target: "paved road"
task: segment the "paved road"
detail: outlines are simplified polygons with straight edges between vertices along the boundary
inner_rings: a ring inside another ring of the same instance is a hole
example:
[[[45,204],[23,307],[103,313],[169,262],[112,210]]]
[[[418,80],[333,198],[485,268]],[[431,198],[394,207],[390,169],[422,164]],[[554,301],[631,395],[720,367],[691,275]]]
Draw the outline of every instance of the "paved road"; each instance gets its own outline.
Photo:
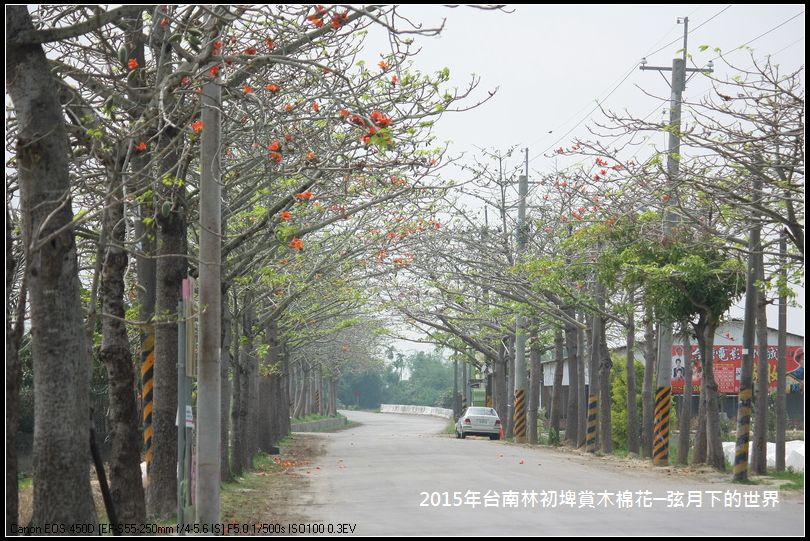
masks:
[[[307,469],[311,482],[301,495],[302,512],[314,522],[329,524],[356,524],[355,534],[366,535],[621,535],[625,534],[644,535],[804,535],[804,497],[795,495],[781,501],[773,508],[746,508],[724,507],[725,491],[755,491],[761,495],[764,487],[700,482],[691,478],[638,468],[630,469],[591,458],[554,450],[528,448],[480,438],[455,439],[443,433],[447,422],[436,418],[407,415],[341,412],[351,419],[364,424],[354,429],[323,435],[326,453]],[[646,498],[667,498],[669,490],[702,495],[703,508],[668,508],[666,500],[651,500],[652,507],[643,507]],[[616,492],[630,491],[631,508],[619,508]],[[497,492],[498,507],[483,507],[487,491]],[[561,505],[560,492],[573,491],[576,505]],[[711,509],[712,494],[705,491],[722,491]],[[478,491],[480,505],[467,504]],[[559,497],[554,504],[548,499],[553,491]],[[593,507],[589,507],[589,491],[593,491]],[[611,492],[608,505],[601,493]],[[533,503],[532,492],[537,492],[537,501]]]

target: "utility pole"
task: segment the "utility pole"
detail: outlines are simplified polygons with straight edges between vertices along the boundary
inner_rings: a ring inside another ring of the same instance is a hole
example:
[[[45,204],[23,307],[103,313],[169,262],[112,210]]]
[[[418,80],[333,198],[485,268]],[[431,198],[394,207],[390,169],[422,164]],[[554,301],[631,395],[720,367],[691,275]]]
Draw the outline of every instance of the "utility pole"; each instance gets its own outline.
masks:
[[[526,345],[526,339],[525,330],[526,324],[524,316],[518,313],[516,317],[515,366],[514,428],[517,443],[526,443],[526,405],[527,373],[525,353]],[[526,203],[528,188],[528,148],[525,148],[525,174],[519,176],[519,196],[518,219],[516,234],[516,262],[520,262],[527,243],[526,218]]]
[[[221,167],[220,159],[221,103],[221,88],[219,80],[215,79],[203,85],[202,104],[203,133],[201,138],[200,223],[200,331],[199,346],[200,356],[198,382],[197,462],[196,493],[197,519],[199,524],[216,524],[220,522],[220,478],[221,384],[220,378],[221,346]]]
[[[647,66],[646,58],[642,58],[640,70],[672,71],[671,83],[670,118],[668,128],[668,154],[667,159],[668,193],[664,203],[663,236],[664,242],[670,242],[672,231],[677,222],[677,217],[672,209],[679,204],[677,194],[680,154],[680,138],[682,94],[685,88],[687,72],[712,73],[711,61],[708,68],[686,68],[688,28],[688,17],[677,19],[678,24],[684,24],[683,57],[673,59],[672,67]],[[671,402],[672,338],[672,321],[660,321],[659,326],[660,330],[658,346],[658,365],[654,412],[653,459],[654,465],[665,466],[669,464],[668,450],[669,446],[669,422]]]

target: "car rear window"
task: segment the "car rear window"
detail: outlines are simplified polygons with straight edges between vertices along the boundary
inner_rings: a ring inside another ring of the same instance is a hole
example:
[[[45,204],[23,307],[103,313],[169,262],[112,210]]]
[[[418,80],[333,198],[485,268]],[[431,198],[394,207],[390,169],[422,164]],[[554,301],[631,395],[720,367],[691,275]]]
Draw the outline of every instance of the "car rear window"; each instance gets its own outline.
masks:
[[[491,408],[481,407],[473,407],[468,409],[468,414],[473,415],[487,415],[498,416],[495,410]]]

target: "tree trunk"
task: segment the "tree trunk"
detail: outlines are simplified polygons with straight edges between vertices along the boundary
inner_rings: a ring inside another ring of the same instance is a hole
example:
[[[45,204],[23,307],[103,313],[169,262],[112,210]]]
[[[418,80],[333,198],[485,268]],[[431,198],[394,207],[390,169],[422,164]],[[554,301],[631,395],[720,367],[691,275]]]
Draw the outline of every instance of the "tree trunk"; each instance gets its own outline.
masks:
[[[752,472],[757,475],[767,475],[767,438],[768,434],[767,417],[769,404],[768,393],[769,380],[768,371],[768,336],[766,307],[767,303],[766,293],[762,287],[756,287],[757,312],[756,323],[757,345],[758,354],[756,358],[757,366],[757,380],[755,386],[755,418],[753,439]],[[757,263],[757,283],[764,283],[764,266],[761,245],[756,253]]]
[[[655,334],[653,324],[653,317],[651,311],[647,310],[645,316],[645,332],[644,361],[645,359],[643,386],[642,391],[642,428],[641,437],[642,449],[644,457],[648,458],[652,458],[653,408],[653,399],[652,392],[654,369],[656,362],[656,353]]]
[[[337,416],[336,393],[336,378],[332,377],[329,381],[330,397],[330,403],[329,416]]]
[[[553,382],[550,417],[549,442],[553,444],[560,444],[560,422],[562,415],[562,386],[564,366],[564,340],[562,330],[558,327],[555,331],[555,370]]]
[[[230,454],[229,439],[231,398],[232,390],[230,378],[231,368],[231,354],[232,328],[231,313],[228,306],[227,297],[228,290],[226,285],[223,285],[222,292],[221,312],[222,316],[221,360],[220,373],[221,394],[220,411],[221,418],[220,433],[220,478],[223,483],[232,480],[230,464]]]
[[[280,343],[280,349],[282,376],[281,385],[283,393],[281,400],[282,409],[280,414],[281,428],[280,437],[284,437],[290,433],[291,429],[290,415],[291,409],[290,384],[289,386],[290,374],[289,353],[286,344]]]
[[[599,402],[599,390],[601,386],[602,380],[600,372],[600,355],[601,317],[597,314],[589,316],[589,337],[590,345],[588,366],[589,374],[588,401],[588,430],[586,448],[588,452],[595,453],[598,449],[598,419],[602,412]]]
[[[177,481],[177,428],[175,424],[177,409],[177,368],[178,350],[177,307],[181,297],[182,280],[186,277],[187,261],[185,198],[185,187],[159,182],[161,196],[164,200],[158,213],[157,252],[156,320],[155,334],[154,394],[153,424],[154,428],[152,469],[147,494],[147,510],[150,517],[170,518],[175,516],[177,501],[176,485]],[[179,161],[178,151],[170,151],[163,162],[163,174],[174,174]],[[176,133],[167,133],[164,147],[174,144]],[[167,128],[167,132],[176,130]]]
[[[515,351],[516,341],[513,336],[509,336],[505,341],[507,345],[506,349],[507,371],[506,369],[507,387],[506,397],[507,403],[507,419],[506,438],[514,438],[514,411],[515,367]]]
[[[250,448],[249,402],[250,392],[249,368],[250,360],[253,350],[253,337],[252,333],[253,321],[252,307],[249,293],[244,294],[239,335],[238,362],[235,368],[233,418],[233,444],[232,459],[234,474],[241,475],[250,470],[252,466]]]
[[[527,418],[528,426],[528,443],[533,444],[538,444],[538,419],[539,399],[543,375],[541,361],[541,353],[539,347],[537,332],[537,328],[533,324],[530,340],[530,359],[531,373],[528,406],[528,414]]]
[[[749,464],[751,416],[753,405],[753,370],[755,354],[755,328],[757,316],[757,292],[756,283],[758,271],[758,262],[756,252],[761,249],[759,224],[755,221],[749,231],[748,248],[748,256],[746,266],[746,284],[743,327],[743,352],[739,380],[738,406],[733,476],[736,481],[742,481],[748,479],[748,468]]]
[[[278,392],[277,385],[277,377],[275,373],[278,369],[277,346],[277,328],[275,320],[268,320],[265,325],[265,342],[267,346],[267,358],[261,361],[259,392],[259,425],[258,429],[260,450],[269,454],[277,436],[277,423],[276,401]]]
[[[493,360],[493,368],[494,372],[493,376],[494,392],[494,406],[502,422],[506,421],[508,413],[507,404],[507,386],[506,379],[507,361],[503,346],[499,347],[499,355],[497,360]]]
[[[787,299],[784,290],[787,286],[786,249],[786,237],[784,231],[779,239],[780,255],[779,260],[780,268],[778,310],[778,338],[776,396],[775,400],[776,414],[776,436],[775,440],[776,456],[775,470],[780,472],[785,470],[785,450],[787,417],[786,412],[786,379]]]
[[[153,435],[154,388],[155,328],[154,322],[156,298],[156,259],[153,257],[156,251],[156,232],[152,223],[143,223],[145,218],[152,219],[153,207],[150,202],[138,205],[139,216],[135,219],[134,230],[140,245],[136,255],[137,294],[139,307],[139,321],[144,322],[140,326],[140,348],[139,363],[140,369],[141,403],[140,407],[143,424],[143,438],[144,460],[147,465],[147,487],[151,474],[151,466],[153,458],[153,451],[152,447]],[[148,161],[135,157],[133,161],[134,167],[137,171],[146,171]],[[136,188],[141,184],[135,181]]]
[[[35,31],[26,6],[6,6],[6,83],[18,124],[18,139],[16,147],[16,164],[19,180],[23,238],[29,288],[35,404],[32,526],[97,524],[90,484],[88,443],[90,435],[88,422],[90,370],[81,305],[76,244],[72,228],[73,216],[71,205],[68,160],[70,153],[61,107],[56,92],[57,86],[41,45],[15,45],[12,41],[22,33]]]
[[[681,408],[679,414],[678,463],[684,465],[688,465],[688,455],[690,444],[691,423],[692,411],[692,361],[690,337],[690,331],[688,322],[684,322],[683,327],[683,343],[684,383]]]
[[[700,314],[698,321],[694,324],[694,328],[698,344],[700,355],[700,365],[696,371],[700,382],[698,420],[692,464],[702,464],[706,463],[707,455],[707,422],[706,424],[708,406],[704,374],[704,368],[706,364],[706,318],[705,314]]]
[[[24,327],[24,318],[27,294],[25,278],[20,285],[17,299],[16,314],[11,314],[11,295],[14,284],[14,278],[18,267],[24,266],[24,261],[15,258],[15,249],[19,248],[19,243],[15,241],[12,235],[12,220],[7,207],[6,222],[6,379],[5,411],[6,449],[6,535],[12,535],[11,524],[18,524],[19,509],[17,439],[19,412],[19,400],[21,381],[21,368],[19,353]]]
[[[627,443],[629,452],[639,454],[639,433],[635,366],[635,299],[634,294],[631,290],[629,301],[631,308],[629,313],[627,331],[626,345],[627,349],[626,358],[626,366],[627,398],[626,406],[627,408]]]
[[[257,323],[255,316],[255,311],[252,307],[249,311],[251,319],[251,324],[249,336],[249,348],[247,352],[247,368],[246,372],[248,385],[247,390],[247,425],[246,440],[248,452],[248,461],[246,467],[252,470],[253,466],[253,459],[259,450],[259,438],[258,430],[260,418],[259,391],[259,376],[258,365],[259,361],[255,343],[257,339],[255,327]],[[246,305],[248,301],[246,298]]]
[[[587,398],[585,378],[586,374],[587,345],[586,336],[586,331],[580,327],[577,331],[577,346],[579,363],[578,376],[578,390],[579,388],[577,411],[578,411],[577,422],[577,432],[578,436],[577,447],[584,446],[586,437],[588,409],[587,408]],[[585,319],[580,316],[581,320]]]
[[[568,364],[569,388],[568,405],[566,415],[566,425],[565,438],[569,446],[576,447],[579,441],[578,434],[578,410],[579,394],[580,390],[578,384],[578,366],[579,362],[577,348],[577,330],[576,326],[568,324],[565,328],[565,335],[566,345],[568,352],[567,358]],[[575,316],[574,311],[570,309],[566,311],[569,316],[573,320]]]
[[[705,332],[706,353],[703,374],[704,386],[706,390],[706,431],[707,453],[707,463],[719,471],[725,471],[725,460],[723,452],[721,435],[718,387],[714,375],[714,361],[713,357],[714,337],[719,321],[711,314],[707,314],[708,323]]]
[[[104,254],[101,283],[102,313],[102,341],[99,355],[107,370],[109,405],[107,416],[112,447],[109,458],[110,480],[110,491],[119,524],[144,524],[146,519],[145,497],[140,466],[141,435],[139,429],[138,410],[135,395],[135,375],[125,322],[124,293],[125,288],[124,277],[128,263],[127,252],[123,249],[126,233],[123,203],[123,184],[118,164],[110,164],[107,168],[110,196],[105,209],[104,217],[106,234],[102,248]]]
[[[612,367],[612,360],[607,346],[605,330],[605,323],[604,318],[599,318],[601,327],[599,345],[600,356],[599,371],[600,383],[599,387],[600,395],[600,442],[603,453],[612,453],[613,449],[612,434],[612,388],[610,378],[610,374]]]

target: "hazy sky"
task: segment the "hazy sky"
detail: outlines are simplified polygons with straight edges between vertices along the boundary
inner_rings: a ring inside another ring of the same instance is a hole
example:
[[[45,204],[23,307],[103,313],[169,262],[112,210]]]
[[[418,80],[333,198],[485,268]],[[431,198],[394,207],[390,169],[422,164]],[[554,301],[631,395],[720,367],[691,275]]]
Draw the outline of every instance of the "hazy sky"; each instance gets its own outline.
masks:
[[[497,96],[476,110],[442,117],[437,129],[440,140],[452,140],[452,152],[474,154],[477,147],[505,149],[513,145],[530,148],[532,173],[551,170],[552,164],[543,152],[569,144],[578,137],[588,138],[587,121],[600,115],[598,111],[591,113],[597,102],[612,93],[603,106],[616,110],[626,109],[640,118],[653,112],[651,119],[659,119],[666,104],[644,92],[668,99],[670,88],[658,72],[638,71],[639,60],[646,55],[649,65],[669,66],[682,47],[683,26],[676,23],[677,17],[689,17],[688,49],[697,67],[718,56],[712,50],[718,46],[731,63],[746,68],[751,66],[750,52],[737,48],[748,43],[757,59],[770,55],[786,71],[805,65],[805,18],[803,5],[716,5],[626,6],[572,6],[524,5],[511,7],[512,13],[489,12],[466,7],[404,6],[401,13],[428,26],[437,26],[446,18],[445,29],[438,38],[416,38],[422,50],[414,63],[424,72],[449,67],[453,82],[462,87],[472,72],[482,77],[479,96],[498,87]],[[685,100],[694,100],[710,91],[711,84],[697,76],[686,85]],[[790,309],[788,330],[804,334],[804,309]],[[375,62],[385,50],[385,41],[372,37],[368,49],[368,59]],[[731,73],[723,63],[715,60],[715,76],[722,78]],[[769,325],[776,326],[776,313],[769,314]],[[702,54],[697,47],[708,44],[711,48]],[[401,350],[416,347],[400,343]],[[804,291],[802,287],[800,301],[804,306]]]

